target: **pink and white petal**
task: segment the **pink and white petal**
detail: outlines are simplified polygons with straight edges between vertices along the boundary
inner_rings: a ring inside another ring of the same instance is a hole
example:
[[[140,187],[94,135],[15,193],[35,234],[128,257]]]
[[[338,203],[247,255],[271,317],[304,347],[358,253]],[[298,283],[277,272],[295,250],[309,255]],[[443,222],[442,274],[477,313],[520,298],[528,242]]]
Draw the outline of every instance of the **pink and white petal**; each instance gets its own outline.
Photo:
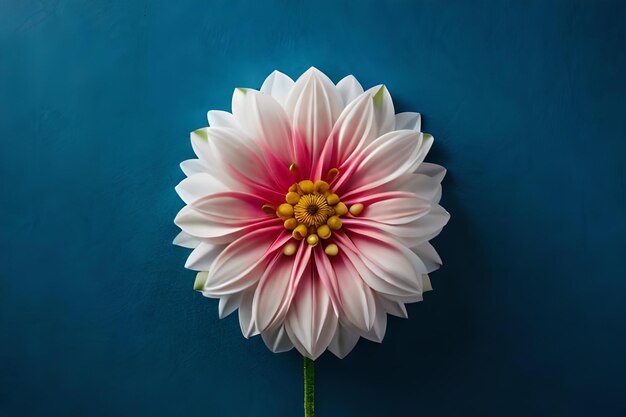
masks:
[[[443,262],[433,246],[429,243],[425,242],[411,249],[422,261],[426,266],[428,273],[432,272],[440,268]]]
[[[325,287],[333,305],[334,310],[338,315],[341,310],[341,303],[339,287],[340,284],[337,277],[334,265],[330,260],[328,256],[324,253],[324,250],[320,244],[313,251],[315,267],[320,280]]]
[[[295,161],[291,136],[291,125],[283,107],[271,96],[252,89],[243,89],[239,88],[234,91],[232,103],[233,114],[244,132],[257,143],[266,154],[276,155],[284,164],[288,165]]]
[[[342,245],[342,251],[359,271],[364,281],[374,290],[383,293],[404,296],[410,296],[420,294],[422,290],[420,277],[422,273],[426,273],[426,268],[422,261],[409,249],[399,241],[373,227],[358,225],[351,225],[350,230],[350,237],[344,234],[338,233],[334,234]],[[372,274],[368,275],[359,269],[357,262],[361,261]],[[372,279],[373,275],[378,279]]]
[[[343,108],[343,101],[339,92],[331,80],[324,73],[312,67],[299,77],[288,96],[285,106],[288,117],[291,121],[294,139],[302,138],[314,161],[318,158],[325,143],[333,127]]]
[[[252,307],[254,296],[256,289],[256,285],[254,285],[242,293],[239,309],[239,318],[240,326],[242,333],[245,338],[249,338],[258,334],[260,332],[256,329],[254,321],[252,317]]]
[[[210,127],[218,127],[231,128],[235,129],[239,128],[238,124],[236,120],[232,114],[228,112],[217,110],[210,110],[207,114],[208,123]]]
[[[421,117],[420,113],[410,112],[403,112],[395,115],[395,130],[402,130],[407,129],[412,130],[421,131]]]
[[[338,286],[341,310],[339,316],[342,320],[346,320],[362,331],[369,331],[373,326],[376,315],[376,304],[374,295],[369,287],[362,279],[352,264],[344,257],[338,257],[333,260],[333,265],[340,285]]]
[[[217,245],[205,242],[201,242],[190,254],[185,264],[185,268],[197,271],[209,271],[213,263],[224,247],[223,245]]]
[[[344,173],[335,186],[342,194],[364,192],[394,180],[404,174],[414,171],[423,159],[420,153],[422,142],[422,133],[408,130],[401,130],[388,133],[376,139],[363,150],[357,160],[353,160],[345,166],[340,167],[339,170]]]
[[[385,85],[379,85],[368,89],[366,93],[372,94],[374,106],[374,113],[379,130],[377,135],[383,135],[392,131],[395,129],[395,112],[392,99]]]
[[[187,248],[192,249],[196,248],[202,241],[202,240],[191,235],[183,231],[181,231],[174,239],[172,243],[175,245]]]
[[[262,210],[263,200],[249,194],[234,192],[216,192],[194,200],[190,205],[195,210],[205,215],[209,221],[223,225],[243,226],[252,223],[256,223],[270,219],[276,219],[276,215],[266,213]]]
[[[188,177],[198,173],[204,173],[208,172],[208,168],[198,159],[190,159],[184,161],[180,163],[180,167],[184,174]]]
[[[425,215],[430,211],[431,205],[428,200],[414,196],[412,197],[405,197],[391,198],[375,202],[367,206],[361,217],[367,218],[379,222],[389,224],[405,224],[416,220]]]
[[[349,104],[340,115],[332,131],[332,136],[337,144],[337,154],[335,160],[335,166],[339,166],[345,162],[355,151],[363,149],[377,138],[379,129],[376,121],[373,100],[371,94],[367,93],[363,93]]]
[[[436,181],[440,183],[443,179],[447,171],[445,168],[439,165],[431,163],[423,162],[419,166],[415,172],[426,175],[432,178]]]
[[[293,256],[285,256],[279,250],[261,277],[255,294],[253,306],[253,316],[258,330],[263,331],[268,328],[282,323],[289,309],[303,274],[311,257],[312,248],[305,242],[301,240],[297,253]]]
[[[325,288],[318,280],[311,267],[308,267],[299,284],[297,291],[286,318],[286,329],[289,337],[298,351],[309,358],[315,360],[325,351],[334,336],[337,326],[338,320],[333,309],[330,298]]]
[[[217,128],[205,128],[194,131],[191,136],[193,149],[200,159],[209,169],[209,173],[223,182],[232,189],[251,192],[267,199],[283,198],[284,196],[276,191],[271,187],[273,179],[264,159],[259,156],[260,152],[257,146],[242,132],[236,129],[216,127]]]
[[[346,106],[359,96],[364,92],[363,88],[356,78],[352,75],[348,75],[338,82],[336,86],[343,100],[344,106]]]
[[[257,283],[261,276],[265,267],[275,252],[270,250],[277,240],[282,240],[284,235],[281,225],[253,231],[239,238],[224,248],[212,264],[203,290],[214,296],[219,296],[236,293],[244,290]]]
[[[275,70],[264,81],[260,89],[262,93],[271,95],[274,99],[284,107],[287,98],[294,85],[294,81],[290,77],[279,71]]]
[[[372,328],[368,331],[361,334],[361,336],[367,339],[377,343],[381,343],[385,335],[387,324],[387,314],[383,306],[381,305],[378,299],[377,300],[376,316]]]
[[[222,319],[233,313],[240,305],[243,297],[243,293],[237,293],[221,296],[219,300],[218,310],[219,318]]]
[[[345,358],[353,349],[356,345],[360,337],[358,332],[352,329],[348,326],[346,326],[339,322],[334,336],[328,348],[334,355],[341,359]]]
[[[175,188],[176,191],[180,197],[186,204],[190,204],[196,200],[211,194],[230,191],[229,187],[224,184],[212,175],[204,172],[189,176],[180,182]]]
[[[290,350],[294,347],[292,342],[291,342],[287,333],[284,325],[281,325],[271,329],[267,329],[261,333],[262,338],[267,347],[274,353],[278,353],[285,352]]]
[[[387,313],[397,317],[404,318],[408,318],[408,314],[404,303],[393,299],[388,298],[382,294],[377,293],[377,300],[382,307]]]

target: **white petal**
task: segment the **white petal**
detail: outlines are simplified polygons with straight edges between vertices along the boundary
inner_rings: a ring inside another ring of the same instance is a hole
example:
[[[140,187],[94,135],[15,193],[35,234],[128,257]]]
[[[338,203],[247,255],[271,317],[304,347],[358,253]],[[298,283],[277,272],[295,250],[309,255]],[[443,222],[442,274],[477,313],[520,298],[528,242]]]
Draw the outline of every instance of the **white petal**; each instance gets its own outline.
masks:
[[[328,77],[317,69],[312,67],[299,77],[288,96],[285,107],[293,128],[294,134],[303,138],[314,159],[318,157],[324,144],[329,136],[334,124],[343,108],[343,101],[336,87]]]
[[[214,127],[238,128],[238,124],[236,120],[232,114],[224,111],[216,110],[210,110],[207,114],[207,118],[209,126]]]
[[[333,262],[339,284],[338,286],[342,316],[341,317],[363,331],[369,331],[374,323],[376,312],[376,303],[372,292],[352,265],[345,257],[341,257]]]
[[[340,168],[340,172],[353,170],[353,174],[343,176],[350,184],[350,192],[355,193],[371,189],[391,181],[407,173],[414,171],[425,156],[421,154],[422,134],[418,132],[407,130],[401,130],[388,133],[376,139],[362,151],[362,161],[353,168],[349,167],[345,169]],[[337,189],[344,184],[338,182]]]
[[[280,226],[259,230],[249,233],[228,245],[217,257],[211,266],[205,288],[208,293],[219,296],[239,292],[255,284],[260,278],[268,259],[270,249],[274,243],[278,234],[283,234]]]
[[[217,192],[194,200],[191,204],[192,208],[204,214],[212,222],[218,223],[222,225],[232,225],[236,226],[259,222],[264,220],[275,219],[275,215],[271,215],[266,213],[261,209],[263,201],[247,194],[235,192]]]
[[[373,96],[374,112],[379,130],[379,135],[385,134],[394,130],[395,126],[395,115],[394,106],[390,95],[385,85],[379,85],[365,91]]]
[[[302,277],[297,292],[286,319],[286,331],[297,350],[303,355],[315,360],[324,352],[330,343],[335,333],[337,325],[337,318],[332,308],[331,301],[324,287],[316,278],[309,267],[308,273]]]
[[[428,176],[432,178],[436,181],[440,183],[445,176],[446,172],[447,172],[445,168],[439,165],[425,162],[422,162],[417,169],[415,173],[420,173]]]
[[[432,272],[440,268],[442,261],[440,257],[433,246],[430,243],[426,242],[412,248],[412,251],[423,261],[426,266],[428,273]]]
[[[196,248],[202,240],[191,235],[183,231],[181,231],[175,238],[173,241],[173,244],[179,246],[192,249]]]
[[[256,284],[242,293],[241,300],[239,308],[239,319],[241,331],[245,338],[249,338],[259,333],[255,327],[254,320],[252,320],[252,306],[254,295],[256,288]]]
[[[216,179],[213,175],[204,172],[189,176],[180,182],[175,188],[176,191],[181,198],[186,204],[190,204],[196,200],[211,194],[229,191],[229,187],[228,187],[220,181]]]
[[[293,349],[293,344],[290,340],[284,326],[281,325],[272,329],[269,329],[261,333],[262,338],[266,345],[272,352],[277,353],[284,352]]]
[[[185,268],[197,271],[209,271],[216,258],[223,249],[223,245],[216,245],[205,242],[201,242],[190,254],[185,264]]]
[[[237,293],[220,297],[219,301],[219,305],[218,310],[220,320],[221,319],[226,317],[235,311],[240,306],[243,295],[243,293]]]
[[[287,97],[291,90],[295,82],[291,78],[279,71],[273,71],[266,79],[260,89],[262,93],[271,95],[274,99],[284,107]]]
[[[359,334],[355,331],[339,323],[337,329],[333,338],[328,348],[334,355],[341,359],[347,356],[353,349],[356,345],[359,339]]]
[[[423,276],[422,274],[423,282],[423,291],[425,292],[430,291],[434,290],[433,289],[429,275],[425,274]]]
[[[348,75],[337,83],[337,88],[343,100],[344,106],[346,106],[356,98],[364,92],[363,88],[356,78],[352,75]]]
[[[382,223],[393,224],[404,224],[414,221],[428,213],[431,207],[429,200],[416,197],[400,197],[398,198],[391,198],[373,203],[367,206],[366,211],[363,216]]]
[[[384,337],[386,331],[387,321],[387,315],[383,306],[381,305],[377,305],[377,311],[375,320],[371,330],[365,333],[362,333],[362,336],[367,339],[379,343],[381,343]],[[381,303],[377,299],[377,304]]]
[[[420,113],[408,112],[400,113],[395,115],[395,130],[402,130],[407,129],[412,130],[421,131],[421,117]]]
[[[184,161],[180,163],[180,167],[184,174],[188,177],[198,173],[203,173],[208,172],[207,167],[198,159],[190,159]]]
[[[404,303],[390,299],[381,294],[377,294],[377,300],[387,313],[401,318],[407,318],[408,314]]]
[[[233,95],[232,106],[234,116],[245,133],[257,143],[266,147],[284,163],[289,164],[294,161],[293,145],[291,139],[291,128],[288,117],[283,108],[273,97],[251,89],[236,89]]]

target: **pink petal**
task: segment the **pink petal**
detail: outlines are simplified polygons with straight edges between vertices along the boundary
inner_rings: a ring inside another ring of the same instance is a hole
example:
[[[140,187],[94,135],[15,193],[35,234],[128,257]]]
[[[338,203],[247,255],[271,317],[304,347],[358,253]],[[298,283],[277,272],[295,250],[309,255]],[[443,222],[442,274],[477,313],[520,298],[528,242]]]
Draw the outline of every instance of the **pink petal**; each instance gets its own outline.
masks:
[[[426,242],[412,248],[412,251],[423,261],[426,266],[428,273],[432,272],[440,268],[443,262],[433,246],[430,243]]]
[[[266,266],[274,252],[269,250],[276,240],[285,240],[285,236],[289,237],[281,226],[277,226],[254,231],[247,234],[228,245],[217,257],[211,266],[204,288],[205,292],[214,296],[220,296],[239,292],[255,284],[260,278]]]
[[[290,306],[303,273],[311,257],[311,247],[302,240],[295,256],[286,256],[279,252],[268,266],[260,280],[254,299],[253,314],[257,329],[263,331],[269,327],[282,322]]]
[[[294,135],[302,138],[314,160],[317,158],[332,129],[334,124],[343,108],[343,101],[339,92],[336,87],[329,78],[317,69],[312,67],[299,77],[292,89],[286,101],[285,107],[292,124]]]
[[[262,210],[263,200],[249,194],[234,192],[218,192],[195,200],[189,205],[194,209],[203,214],[213,223],[241,226],[251,223],[256,223],[270,219],[276,219],[275,215],[266,213]]]
[[[284,352],[293,349],[293,344],[290,340],[283,324],[274,328],[265,330],[261,334],[263,340],[266,345],[272,352],[277,353]]]
[[[256,328],[254,322],[252,318],[252,305],[256,288],[256,284],[243,291],[242,295],[239,308],[239,319],[241,331],[245,338],[249,338],[255,335],[259,334],[259,332]]]
[[[368,285],[364,282],[356,269],[345,257],[341,256],[333,259],[333,265],[340,285],[338,286],[341,303],[340,317],[344,320],[346,320],[359,329],[363,331],[369,331],[374,323],[376,312],[376,305],[374,296]]]
[[[347,326],[339,322],[334,336],[328,348],[331,352],[339,358],[342,359],[350,353],[356,345],[359,339],[359,333]]]
[[[412,197],[402,197],[386,199],[369,204],[361,216],[378,222],[390,224],[403,224],[411,222],[427,214],[431,208],[430,201],[414,196]]]
[[[194,237],[183,231],[181,231],[175,238],[172,243],[175,245],[187,248],[194,249],[199,245],[202,240],[198,238]]]
[[[368,331],[361,334],[361,336],[369,340],[379,343],[381,343],[384,337],[386,331],[387,321],[387,314],[383,306],[381,305],[378,299],[377,300],[376,316],[372,328]]]
[[[363,93],[364,91],[361,85],[353,75],[349,75],[344,78],[338,82],[336,86],[343,100],[344,106],[346,106]]]
[[[395,112],[393,102],[388,90],[385,85],[378,85],[367,90],[366,93],[370,94],[373,98],[374,106],[374,115],[378,128],[379,128],[378,135],[383,135],[394,130],[395,126]]]
[[[423,162],[417,169],[416,173],[420,173],[428,176],[432,178],[436,181],[440,183],[445,176],[446,172],[447,172],[445,168],[439,165],[430,163]]]
[[[333,310],[330,298],[325,288],[319,281],[310,265],[303,275],[286,318],[286,330],[296,349],[303,355],[315,360],[324,352],[330,343],[335,333],[338,320]]]
[[[205,242],[201,242],[190,254],[185,264],[185,268],[197,271],[208,271],[217,257],[223,249],[223,245],[217,245]]]
[[[243,293],[234,293],[236,294],[231,294],[220,297],[219,302],[218,310],[219,318],[222,319],[233,313],[240,305],[243,297]]]

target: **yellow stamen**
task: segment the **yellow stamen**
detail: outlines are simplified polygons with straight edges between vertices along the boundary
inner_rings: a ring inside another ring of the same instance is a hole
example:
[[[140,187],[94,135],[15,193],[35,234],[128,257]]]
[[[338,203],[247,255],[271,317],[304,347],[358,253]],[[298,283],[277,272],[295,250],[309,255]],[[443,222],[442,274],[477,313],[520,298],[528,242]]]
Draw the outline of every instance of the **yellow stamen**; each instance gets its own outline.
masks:
[[[329,205],[335,205],[339,203],[340,201],[340,199],[338,195],[333,193],[330,193],[326,198]]]
[[[290,230],[292,230],[296,228],[298,224],[296,219],[294,218],[289,218],[284,221],[284,225],[285,229]]]
[[[297,184],[294,184],[289,187],[288,192],[296,192],[296,193],[298,192],[298,188]]]
[[[327,221],[327,225],[333,230],[337,230],[341,229],[342,225],[342,223],[338,216],[331,216]]]
[[[352,215],[354,216],[358,216],[363,211],[364,207],[364,205],[359,203],[351,206],[349,210]]]
[[[319,180],[314,183],[315,189],[316,191],[320,193],[324,193],[329,190],[329,184],[325,181]]]
[[[304,180],[297,183],[304,194],[310,194],[314,192],[315,188],[314,183],[310,180]]]
[[[335,214],[339,216],[342,216],[348,213],[348,209],[346,205],[344,203],[340,202],[338,204],[334,206]]]
[[[319,237],[315,234],[310,234],[309,236],[308,234],[307,240],[306,238],[308,244],[313,247],[317,245],[319,241]]]
[[[291,256],[295,254],[297,249],[296,243],[290,242],[283,247],[283,254],[287,256]]]
[[[299,170],[299,168],[297,164],[295,163],[291,163],[289,167],[289,171],[293,173],[293,174],[297,174]]]
[[[302,224],[300,224],[293,230],[292,235],[296,240],[301,240],[305,237],[307,236],[308,232],[306,225]]]
[[[275,214],[276,209],[271,205],[269,204],[265,204],[260,208],[267,214]]]
[[[333,209],[328,205],[324,196],[320,194],[304,194],[299,200],[294,209],[294,215],[298,222],[310,226],[318,226],[325,223],[329,216],[333,215]]]
[[[332,168],[328,171],[327,176],[327,181],[330,182],[336,178],[339,173],[339,170],[336,168]]]
[[[323,239],[328,239],[331,235],[332,232],[331,231],[330,227],[327,225],[323,225],[317,228],[317,235]]]
[[[339,249],[337,245],[335,244],[329,244],[325,249],[325,253],[329,256],[334,256],[338,255],[339,251]]]
[[[290,204],[284,203],[280,205],[276,211],[276,214],[280,217],[286,219],[292,217],[294,213],[294,208]]]
[[[295,205],[298,201],[300,199],[300,195],[296,192],[288,192],[286,195],[286,202],[292,205]]]

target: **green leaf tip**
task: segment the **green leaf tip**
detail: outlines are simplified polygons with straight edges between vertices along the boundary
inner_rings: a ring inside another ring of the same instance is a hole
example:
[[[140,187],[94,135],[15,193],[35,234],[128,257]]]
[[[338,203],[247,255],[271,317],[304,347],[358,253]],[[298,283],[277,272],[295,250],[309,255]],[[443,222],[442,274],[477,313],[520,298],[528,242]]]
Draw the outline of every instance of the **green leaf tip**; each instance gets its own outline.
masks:
[[[198,273],[195,280],[193,289],[197,291],[201,291],[204,287],[206,281],[208,277],[208,272],[198,272]]]
[[[194,131],[193,134],[206,141],[208,140],[208,135],[205,127]]]
[[[246,95],[247,93],[247,89],[243,88],[236,88],[236,90],[237,90],[243,94]]]
[[[373,97],[373,102],[376,107],[382,107],[383,99],[385,88],[385,87],[386,86],[382,85]]]

